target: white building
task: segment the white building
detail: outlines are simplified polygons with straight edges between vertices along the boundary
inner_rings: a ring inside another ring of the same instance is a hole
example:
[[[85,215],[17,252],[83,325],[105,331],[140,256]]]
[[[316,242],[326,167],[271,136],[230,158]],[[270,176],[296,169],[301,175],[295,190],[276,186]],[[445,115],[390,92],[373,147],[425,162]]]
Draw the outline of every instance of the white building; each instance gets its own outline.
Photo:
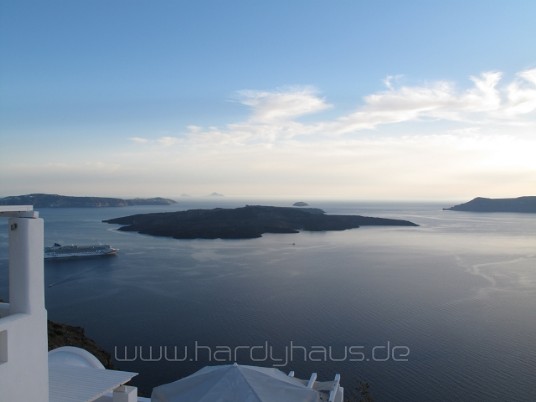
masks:
[[[47,343],[47,315],[44,302],[43,241],[44,228],[43,221],[31,207],[18,207],[0,207],[0,215],[9,218],[8,228],[9,234],[9,303],[0,303],[0,398],[2,402],[29,401],[47,402],[49,386]]]
[[[47,318],[44,290],[44,223],[32,206],[0,206],[0,217],[8,218],[9,244],[9,303],[0,303],[0,402],[149,402],[147,398],[138,397],[136,387],[123,385],[138,374],[122,371],[106,370],[95,357],[83,349],[67,347],[48,352]],[[339,386],[339,376],[332,382],[320,383],[316,381],[316,373],[308,381],[295,379],[292,372],[288,381],[282,381],[287,385],[301,387],[314,391],[318,401],[343,402],[344,389]],[[185,400],[179,383],[176,397],[172,395],[166,401]],[[273,387],[275,395],[281,386],[281,378],[278,382],[267,383],[268,391]],[[231,373],[251,371],[246,365],[243,370],[235,366],[227,371]],[[205,368],[191,376],[202,375],[205,371],[215,372],[209,368]],[[155,396],[155,400],[161,401],[162,396]],[[247,399],[262,401],[270,399]],[[210,402],[218,402],[217,397]]]

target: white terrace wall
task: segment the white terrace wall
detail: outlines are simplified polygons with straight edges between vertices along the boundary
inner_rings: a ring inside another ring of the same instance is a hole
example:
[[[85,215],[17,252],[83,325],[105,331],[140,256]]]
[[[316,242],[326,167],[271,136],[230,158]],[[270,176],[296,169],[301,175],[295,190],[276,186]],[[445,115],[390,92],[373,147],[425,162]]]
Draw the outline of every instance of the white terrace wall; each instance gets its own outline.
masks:
[[[8,207],[0,206],[0,217],[9,217],[8,227],[9,235],[9,303],[3,303],[0,307],[0,402],[49,402],[48,385],[47,316],[44,301],[44,227],[43,220],[39,218],[37,212],[32,211],[32,207]]]

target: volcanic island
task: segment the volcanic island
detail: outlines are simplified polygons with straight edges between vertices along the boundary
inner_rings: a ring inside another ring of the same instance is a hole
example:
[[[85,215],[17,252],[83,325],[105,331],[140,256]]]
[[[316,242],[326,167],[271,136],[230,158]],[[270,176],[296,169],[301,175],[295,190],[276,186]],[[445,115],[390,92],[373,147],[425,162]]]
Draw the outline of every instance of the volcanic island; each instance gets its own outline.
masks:
[[[266,206],[256,205],[248,205],[238,208],[193,209],[184,211],[140,214],[105,220],[103,222],[122,225],[118,230],[123,231],[131,231],[149,235],[169,237],[180,239],[244,239],[259,238],[265,233],[298,233],[302,231],[337,231],[357,228],[361,226],[419,226],[414,223],[405,220],[371,217],[356,215],[328,215],[322,209]]]

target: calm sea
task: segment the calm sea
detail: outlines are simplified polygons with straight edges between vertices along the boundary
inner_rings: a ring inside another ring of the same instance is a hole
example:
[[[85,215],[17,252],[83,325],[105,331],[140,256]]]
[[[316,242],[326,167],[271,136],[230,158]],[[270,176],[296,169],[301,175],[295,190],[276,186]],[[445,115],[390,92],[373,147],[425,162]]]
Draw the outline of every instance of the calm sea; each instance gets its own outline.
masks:
[[[187,201],[172,207],[145,207],[90,209],[40,209],[45,222],[45,242],[72,244],[105,243],[121,249],[117,257],[46,263],[46,302],[50,319],[86,328],[86,334],[116,356],[116,368],[140,373],[134,382],[147,394],[153,387],[188,375],[206,365],[238,363],[275,366],[286,372],[294,370],[297,377],[308,378],[315,371],[321,381],[340,373],[348,396],[360,381],[368,381],[375,401],[536,401],[536,214],[481,214],[440,210],[451,203],[350,203],[318,202],[311,205],[335,214],[356,214],[407,219],[421,225],[415,228],[373,227],[337,232],[266,235],[253,240],[176,240],[116,231],[117,226],[100,223],[104,219],[138,213],[222,206],[243,206],[244,202],[217,199],[203,202]],[[6,222],[0,224],[0,297],[7,299]]]

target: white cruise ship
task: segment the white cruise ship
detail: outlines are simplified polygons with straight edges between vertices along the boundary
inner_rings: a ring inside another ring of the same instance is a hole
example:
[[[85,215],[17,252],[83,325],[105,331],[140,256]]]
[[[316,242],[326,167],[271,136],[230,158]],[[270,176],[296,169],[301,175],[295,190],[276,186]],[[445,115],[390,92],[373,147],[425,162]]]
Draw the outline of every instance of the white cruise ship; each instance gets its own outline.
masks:
[[[89,257],[113,255],[117,253],[118,249],[113,248],[108,245],[67,245],[63,246],[57,243],[56,242],[53,246],[44,248],[44,259],[63,259],[72,258]]]

